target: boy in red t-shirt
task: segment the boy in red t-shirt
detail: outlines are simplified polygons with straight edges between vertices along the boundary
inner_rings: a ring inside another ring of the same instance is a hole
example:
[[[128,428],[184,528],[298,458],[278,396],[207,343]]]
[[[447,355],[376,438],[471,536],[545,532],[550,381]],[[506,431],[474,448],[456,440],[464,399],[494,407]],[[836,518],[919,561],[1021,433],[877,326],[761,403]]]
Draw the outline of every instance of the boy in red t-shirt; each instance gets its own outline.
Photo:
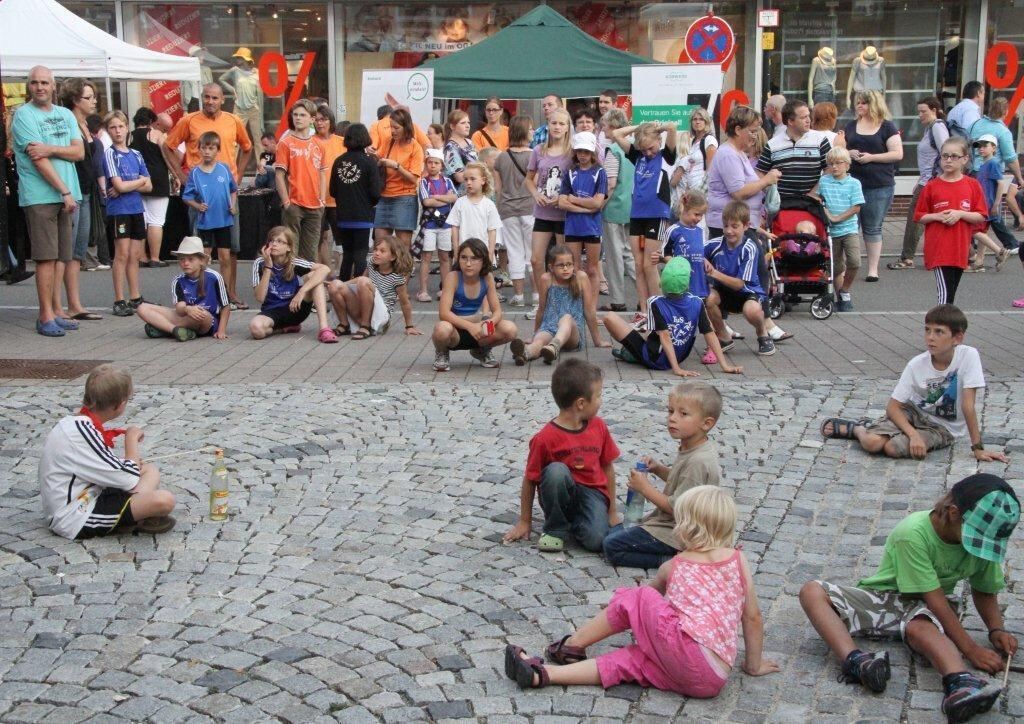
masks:
[[[963,169],[971,158],[967,141],[961,137],[950,137],[942,146],[940,153],[942,174],[930,180],[921,192],[914,214],[915,221],[924,225],[924,253],[925,267],[935,271],[938,304],[953,304],[956,291],[964,270],[968,264],[968,252],[973,232],[986,222],[988,210],[983,190],[976,180],[963,174]]]
[[[530,537],[534,496],[536,491],[546,518],[538,547],[543,552],[557,552],[563,550],[565,537],[571,533],[584,549],[597,552],[601,550],[603,541],[610,528],[622,521],[616,510],[615,480],[613,462],[621,455],[603,420],[597,416],[601,404],[602,373],[599,367],[579,359],[568,359],[557,366],[552,377],[552,393],[560,413],[530,440],[526,470],[521,490],[521,508],[519,522],[503,537],[506,543]]]

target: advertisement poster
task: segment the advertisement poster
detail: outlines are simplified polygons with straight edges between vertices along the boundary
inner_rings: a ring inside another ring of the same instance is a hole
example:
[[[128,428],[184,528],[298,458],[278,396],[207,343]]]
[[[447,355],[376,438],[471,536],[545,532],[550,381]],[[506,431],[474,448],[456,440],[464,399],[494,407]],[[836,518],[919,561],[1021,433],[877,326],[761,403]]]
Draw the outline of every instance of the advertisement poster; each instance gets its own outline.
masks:
[[[409,107],[414,123],[425,129],[432,121],[434,93],[434,76],[433,69],[418,68],[397,70],[364,70],[362,76],[360,112],[360,122],[370,127],[377,122],[376,110],[383,105]]]
[[[140,13],[143,36],[143,46],[151,50],[168,54],[186,56],[191,45],[199,43],[201,29],[200,18],[200,10],[198,6],[183,6],[161,5]],[[155,113],[169,113],[174,121],[178,120],[184,112],[181,95],[181,84],[176,81],[155,81],[150,83],[148,89],[151,106]]]
[[[722,92],[723,82],[723,73],[720,65],[690,64],[675,65],[646,65],[632,66],[632,118],[634,123],[675,121],[681,129],[688,129],[691,114],[698,106],[713,111]]]

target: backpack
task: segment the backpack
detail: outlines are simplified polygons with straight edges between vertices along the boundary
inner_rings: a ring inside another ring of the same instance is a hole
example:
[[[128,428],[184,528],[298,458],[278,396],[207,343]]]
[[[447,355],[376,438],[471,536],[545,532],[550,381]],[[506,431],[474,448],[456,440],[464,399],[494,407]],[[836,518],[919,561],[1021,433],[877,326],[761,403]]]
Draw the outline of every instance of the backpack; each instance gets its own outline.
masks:
[[[958,136],[970,140],[970,128],[964,128],[959,122],[959,117],[954,118],[951,114],[946,120],[948,129],[951,137]]]
[[[946,127],[951,137],[953,137],[953,132],[952,127],[948,125],[943,119],[938,119],[928,128],[927,137],[930,145],[935,150],[937,155],[932,168],[932,178],[936,177],[942,174],[940,159],[941,161],[941,153],[934,136],[934,125],[941,124]]]

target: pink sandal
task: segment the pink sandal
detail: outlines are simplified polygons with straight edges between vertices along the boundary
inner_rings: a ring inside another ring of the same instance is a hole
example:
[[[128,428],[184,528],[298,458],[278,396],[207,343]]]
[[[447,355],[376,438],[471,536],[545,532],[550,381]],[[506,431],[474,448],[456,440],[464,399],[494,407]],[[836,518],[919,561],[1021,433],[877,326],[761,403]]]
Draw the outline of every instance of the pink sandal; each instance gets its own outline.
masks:
[[[718,359],[715,353],[710,349],[708,349],[701,359],[701,363],[705,365],[713,365],[718,364]]]
[[[331,344],[339,341],[334,332],[330,328],[326,327],[320,330],[318,334],[318,342]]]
[[[1012,301],[1012,306],[1015,308],[1024,308],[1024,297]]]

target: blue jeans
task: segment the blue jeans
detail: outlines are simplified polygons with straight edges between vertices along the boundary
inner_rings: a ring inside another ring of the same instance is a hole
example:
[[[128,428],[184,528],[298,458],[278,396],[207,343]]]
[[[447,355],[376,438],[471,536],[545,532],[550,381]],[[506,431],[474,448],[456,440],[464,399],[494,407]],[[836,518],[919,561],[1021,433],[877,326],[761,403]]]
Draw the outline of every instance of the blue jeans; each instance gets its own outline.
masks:
[[[90,206],[91,200],[89,194],[83,194],[82,199],[72,215],[72,236],[73,246],[72,259],[80,262],[85,260],[89,245],[91,233],[91,210]]]
[[[543,469],[538,494],[540,505],[545,515],[543,533],[563,540],[571,533],[582,547],[593,552],[601,551],[603,541],[608,532],[608,504],[604,495],[596,488],[580,485],[575,482],[568,467],[562,463],[550,463]]]
[[[649,569],[655,569],[678,553],[678,550],[663,543],[638,525],[626,529],[620,524],[611,529],[604,540],[603,547],[605,557],[609,564],[615,566]]]
[[[863,189],[865,201],[859,214],[859,219],[863,236],[865,242],[880,242],[882,238],[882,227],[884,219],[892,203],[894,192],[894,186],[887,186],[879,188]]]

